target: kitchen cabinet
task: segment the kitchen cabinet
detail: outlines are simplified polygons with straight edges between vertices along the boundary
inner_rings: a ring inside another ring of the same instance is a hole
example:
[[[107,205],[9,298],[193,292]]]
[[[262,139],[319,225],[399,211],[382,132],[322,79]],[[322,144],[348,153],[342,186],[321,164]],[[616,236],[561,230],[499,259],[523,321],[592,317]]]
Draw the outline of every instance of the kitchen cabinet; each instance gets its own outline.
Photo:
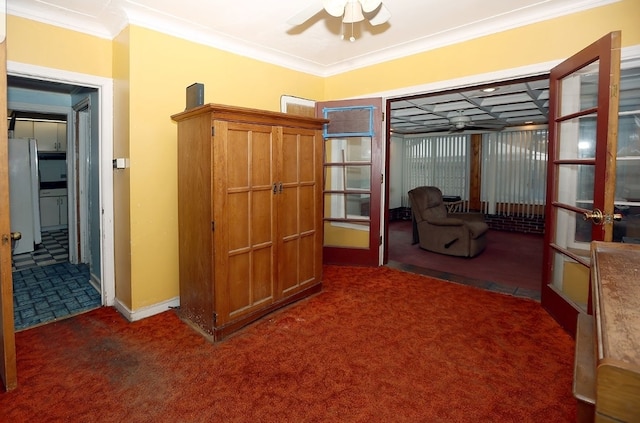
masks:
[[[66,152],[67,143],[66,140],[66,124],[62,124],[57,122],[41,121],[36,121],[32,124],[34,125],[34,133],[33,137],[38,140],[38,147],[40,151],[55,151]]]
[[[66,152],[67,144],[66,123],[63,122],[49,121],[17,120],[15,125],[14,134],[14,138],[35,138],[38,143],[38,150],[46,152]]]
[[[326,120],[237,107],[208,104],[171,116],[177,122],[178,138],[178,184],[180,317],[211,341],[217,341],[278,308],[320,291],[322,275],[322,125]]]
[[[67,195],[66,189],[53,189],[49,190],[40,190],[40,217],[42,230],[61,228],[66,227],[68,223],[68,218]]]

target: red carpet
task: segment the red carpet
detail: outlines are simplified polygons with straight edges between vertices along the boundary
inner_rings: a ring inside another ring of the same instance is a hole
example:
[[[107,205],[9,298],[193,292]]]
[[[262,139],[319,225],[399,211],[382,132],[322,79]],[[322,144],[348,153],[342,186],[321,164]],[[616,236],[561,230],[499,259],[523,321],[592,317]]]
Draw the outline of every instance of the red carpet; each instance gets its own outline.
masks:
[[[575,404],[571,394],[573,340],[533,301],[489,292],[385,268],[325,267],[324,292],[270,315],[219,344],[209,344],[176,317],[171,311],[129,324],[113,308],[103,308],[70,319],[17,333],[19,388],[12,392],[0,394],[0,421],[29,422],[471,422],[566,422],[575,420]]]

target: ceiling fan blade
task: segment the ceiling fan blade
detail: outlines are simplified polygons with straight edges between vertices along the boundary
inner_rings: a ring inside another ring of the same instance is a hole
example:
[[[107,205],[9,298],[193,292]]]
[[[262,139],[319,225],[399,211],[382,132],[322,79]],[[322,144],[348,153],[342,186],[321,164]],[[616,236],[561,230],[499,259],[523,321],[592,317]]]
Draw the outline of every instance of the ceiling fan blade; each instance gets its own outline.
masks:
[[[373,12],[382,2],[382,0],[359,0],[362,6],[362,8],[363,12],[368,13]]]
[[[302,24],[318,13],[323,10],[323,4],[322,0],[315,0],[308,6],[287,20],[287,24],[294,26],[300,25]]]
[[[381,4],[380,8],[376,14],[376,15],[372,17],[369,21],[369,23],[373,26],[375,26],[380,25],[385,23],[391,18],[391,14],[389,10],[386,8],[384,4]]]
[[[336,17],[340,17],[344,15],[345,7],[349,0],[322,0],[323,7],[330,15]]]
[[[504,129],[506,125],[504,123],[498,122],[475,122],[466,126],[471,126],[477,129]]]

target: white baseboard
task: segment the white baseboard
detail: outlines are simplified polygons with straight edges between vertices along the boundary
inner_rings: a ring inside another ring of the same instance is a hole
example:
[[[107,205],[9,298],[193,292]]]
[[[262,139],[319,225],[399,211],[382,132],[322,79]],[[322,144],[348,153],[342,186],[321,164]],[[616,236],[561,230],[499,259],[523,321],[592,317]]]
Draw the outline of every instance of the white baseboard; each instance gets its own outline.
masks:
[[[130,322],[137,321],[166,311],[172,308],[179,307],[180,301],[179,297],[175,297],[175,298],[159,303],[133,311],[131,310],[116,298],[113,306]]]

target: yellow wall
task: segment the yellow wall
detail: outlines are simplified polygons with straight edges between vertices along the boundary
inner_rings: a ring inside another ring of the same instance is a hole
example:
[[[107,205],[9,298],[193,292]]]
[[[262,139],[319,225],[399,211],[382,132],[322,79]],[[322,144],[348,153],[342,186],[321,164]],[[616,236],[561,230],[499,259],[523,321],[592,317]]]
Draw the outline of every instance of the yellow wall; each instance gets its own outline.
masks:
[[[640,45],[640,0],[624,0],[617,3],[491,35],[353,71],[327,78],[325,91],[326,99],[335,99],[364,96],[369,94],[481,74],[567,58],[611,31],[622,30],[622,47]]]
[[[110,78],[112,70],[112,42],[107,40],[21,18],[11,15],[7,15],[7,59],[11,61],[76,72]]]
[[[131,230],[130,219],[130,193],[131,173],[129,168],[113,171],[114,201],[114,251],[116,290],[116,298],[132,310],[131,250],[130,245]],[[114,83],[113,138],[113,157],[130,157],[130,62],[129,58],[130,44],[130,33],[129,28],[125,28],[113,41],[113,79]]]
[[[326,100],[358,96],[565,58],[611,30],[621,29],[623,46],[640,45],[640,1],[625,0],[604,7],[396,60],[324,79],[264,63],[132,25],[126,28],[112,42],[8,15],[8,60],[104,77],[114,78],[114,157],[130,157],[130,169],[114,171],[114,210],[116,273],[116,297],[133,311],[177,297],[178,292],[176,126],[169,117],[185,108],[185,88],[196,81],[205,84],[205,101],[279,111],[280,96],[286,94],[319,100]]]

